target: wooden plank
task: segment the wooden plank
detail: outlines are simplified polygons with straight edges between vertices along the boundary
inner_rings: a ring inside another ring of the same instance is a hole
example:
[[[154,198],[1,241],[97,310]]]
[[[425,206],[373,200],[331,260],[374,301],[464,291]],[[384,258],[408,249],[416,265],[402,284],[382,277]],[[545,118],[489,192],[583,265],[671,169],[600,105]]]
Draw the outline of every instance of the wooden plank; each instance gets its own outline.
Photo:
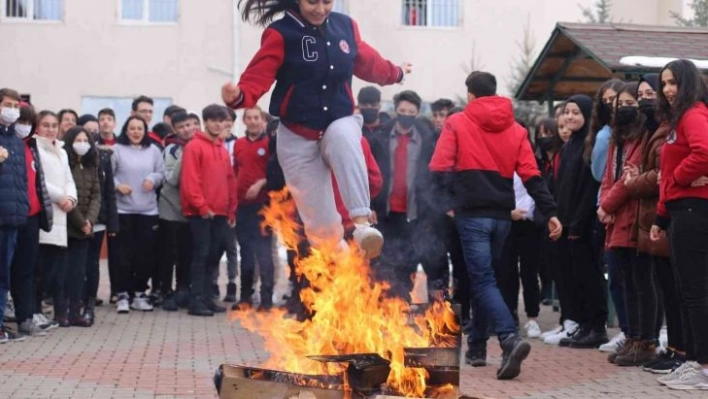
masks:
[[[219,399],[328,399],[344,399],[344,391],[310,387],[300,387],[289,384],[270,381],[250,379],[245,377],[244,369],[237,366],[224,364],[222,367],[223,373],[223,378],[220,391]]]

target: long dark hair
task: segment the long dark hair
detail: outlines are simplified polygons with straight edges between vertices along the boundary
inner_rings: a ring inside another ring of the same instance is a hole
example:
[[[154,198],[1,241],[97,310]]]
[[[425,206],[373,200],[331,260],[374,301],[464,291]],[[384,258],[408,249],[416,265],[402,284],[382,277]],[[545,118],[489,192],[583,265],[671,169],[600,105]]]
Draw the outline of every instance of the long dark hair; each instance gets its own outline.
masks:
[[[238,7],[241,12],[241,15],[244,21],[249,22],[254,22],[259,25],[266,26],[273,20],[275,16],[286,11],[295,9],[296,11],[299,7],[296,0],[238,0]]]
[[[82,165],[86,167],[96,167],[98,164],[95,140],[87,130],[81,126],[77,126],[68,130],[64,138],[65,145],[64,148],[68,155],[70,167],[73,167],[80,163]],[[73,144],[80,133],[85,134],[91,147],[85,155],[80,158],[73,148]]]
[[[144,126],[144,136],[139,144],[143,147],[150,147],[151,143],[148,133],[148,127],[146,122],[139,116],[133,115],[128,118],[121,129],[121,133],[116,140],[116,144],[126,145],[130,146],[132,143],[129,138],[127,133],[129,124],[133,120],[139,120]]]
[[[559,134],[558,124],[554,118],[545,118],[539,122],[536,127],[535,130],[534,142],[538,143],[539,135],[542,130],[552,133],[553,142],[553,146],[551,150],[554,154],[558,152],[564,143],[561,138]],[[547,154],[539,149],[538,153],[542,158],[546,158]]]
[[[602,100],[605,93],[608,89],[611,89],[618,93],[624,84],[623,80],[615,79],[610,79],[601,85],[595,96],[591,124],[591,129],[585,140],[585,145],[583,157],[586,162],[590,162],[593,149],[596,141],[596,137],[599,131],[606,125],[610,125],[612,116],[604,114],[603,109],[604,105]]]
[[[612,130],[611,140],[616,143],[635,140],[643,133],[645,129],[643,129],[644,119],[643,115],[638,115],[634,122],[628,125],[623,126],[617,124],[617,116],[619,108],[619,98],[620,94],[627,93],[637,100],[637,91],[639,83],[637,82],[628,82],[621,87],[617,92],[617,98],[614,105],[614,117],[611,124]]]
[[[708,105],[708,89],[704,81],[701,73],[692,61],[684,59],[680,59],[668,63],[661,71],[659,75],[660,79],[657,104],[657,115],[660,121],[668,122],[671,128],[675,128],[683,115],[698,102],[702,102]],[[672,73],[677,86],[678,90],[673,107],[668,101],[663,91],[664,87],[662,76],[665,70],[670,70]]]

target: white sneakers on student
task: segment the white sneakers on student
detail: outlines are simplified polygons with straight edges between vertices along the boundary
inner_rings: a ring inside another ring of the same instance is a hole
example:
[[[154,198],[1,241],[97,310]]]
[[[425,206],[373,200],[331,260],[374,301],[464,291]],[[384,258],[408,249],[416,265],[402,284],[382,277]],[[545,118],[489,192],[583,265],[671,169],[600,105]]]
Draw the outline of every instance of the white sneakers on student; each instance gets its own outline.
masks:
[[[561,325],[559,325],[553,329],[542,333],[539,337],[541,340],[545,340],[547,337],[558,334],[562,331],[563,331],[563,326]]]
[[[130,307],[134,310],[145,311],[153,311],[153,307],[148,298],[148,296],[143,293],[136,293],[134,298]]]
[[[609,353],[615,353],[618,348],[622,346],[625,340],[625,334],[622,332],[617,333],[608,343],[604,344],[599,347],[599,351]]]
[[[563,330],[557,334],[549,336],[544,339],[544,343],[552,345],[559,345],[560,341],[565,338],[571,338],[579,328],[579,324],[571,320],[565,320],[563,323]]]
[[[356,224],[353,234],[353,238],[363,253],[366,259],[372,259],[378,257],[381,253],[384,240],[382,234],[368,223],[364,224]]]
[[[122,314],[126,314],[130,312],[130,306],[129,297],[127,293],[120,293],[117,297],[116,307],[117,309],[117,313]]]
[[[538,324],[535,320],[529,320],[525,325],[526,333],[528,334],[526,334],[528,338],[538,338],[541,336],[542,332],[539,325]]]

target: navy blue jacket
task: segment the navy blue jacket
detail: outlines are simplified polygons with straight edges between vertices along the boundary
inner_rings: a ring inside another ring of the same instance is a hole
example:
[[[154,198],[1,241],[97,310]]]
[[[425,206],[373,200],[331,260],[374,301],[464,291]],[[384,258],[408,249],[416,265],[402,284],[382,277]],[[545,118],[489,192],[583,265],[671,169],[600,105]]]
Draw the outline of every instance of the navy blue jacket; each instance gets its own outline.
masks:
[[[332,12],[322,27],[316,27],[308,23],[294,10],[286,12],[283,18],[274,22],[263,32],[260,50],[256,54],[241,77],[238,85],[242,95],[233,103],[228,105],[233,108],[249,108],[255,106],[262,95],[277,81],[271,100],[270,113],[281,118],[281,122],[294,132],[306,138],[317,140],[333,121],[353,114],[355,103],[351,88],[352,76],[356,76],[366,81],[383,85],[396,83],[402,80],[403,74],[401,68],[386,60],[374,49],[361,39],[357,25],[351,18],[343,14]]]
[[[28,183],[26,170],[25,149],[25,144],[15,133],[14,125],[7,127],[0,125],[0,146],[8,150],[9,156],[4,162],[0,163],[0,226],[7,227],[16,227],[25,224],[29,212]]]

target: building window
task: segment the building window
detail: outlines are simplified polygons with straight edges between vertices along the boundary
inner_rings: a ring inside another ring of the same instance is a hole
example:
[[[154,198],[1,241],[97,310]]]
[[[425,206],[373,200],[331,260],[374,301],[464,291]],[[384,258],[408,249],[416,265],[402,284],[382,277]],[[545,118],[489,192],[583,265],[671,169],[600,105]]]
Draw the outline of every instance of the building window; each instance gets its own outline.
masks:
[[[333,11],[345,14],[348,14],[348,0],[335,0],[334,4]]]
[[[159,23],[175,23],[178,19],[178,0],[120,0],[121,20],[132,22]]]
[[[115,112],[116,118],[116,134],[120,133],[120,131],[125,121],[130,115],[132,111],[132,102],[135,97],[96,97],[88,96],[82,97],[81,110],[81,114],[91,114],[96,116],[101,109],[106,108],[110,108]],[[172,104],[172,98],[160,98],[152,97],[154,102],[153,111],[153,118],[149,127],[151,130],[154,125],[162,121],[162,116],[165,109]]]
[[[3,16],[8,19],[18,20],[53,21],[61,21],[63,12],[63,0],[1,0],[4,7]]]
[[[402,14],[402,21],[405,26],[447,27],[456,27],[460,26],[460,12],[461,0],[403,0]]]

